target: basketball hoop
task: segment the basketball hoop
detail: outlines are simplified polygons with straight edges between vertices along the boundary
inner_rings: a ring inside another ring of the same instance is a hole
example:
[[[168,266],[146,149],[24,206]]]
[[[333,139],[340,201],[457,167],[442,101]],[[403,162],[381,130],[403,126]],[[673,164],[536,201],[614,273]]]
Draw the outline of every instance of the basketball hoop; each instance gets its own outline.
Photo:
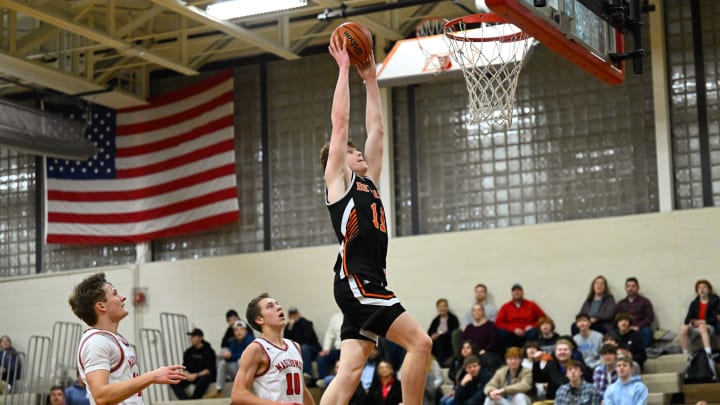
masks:
[[[428,17],[420,21],[416,27],[416,37],[418,45],[421,51],[425,56],[426,61],[422,71],[425,72],[433,72],[436,76],[452,67],[452,63],[449,51],[447,47],[439,48],[433,48],[429,47],[429,43],[423,46],[423,38],[431,36],[440,35],[444,34],[443,27],[448,21],[441,17]]]
[[[500,16],[490,13],[463,16],[445,23],[443,29],[450,53],[455,62],[459,64],[466,80],[472,119],[475,122],[486,121],[491,125],[505,124],[509,127],[512,121],[512,115],[518,79],[524,59],[533,41],[532,37],[513,24],[509,23]]]

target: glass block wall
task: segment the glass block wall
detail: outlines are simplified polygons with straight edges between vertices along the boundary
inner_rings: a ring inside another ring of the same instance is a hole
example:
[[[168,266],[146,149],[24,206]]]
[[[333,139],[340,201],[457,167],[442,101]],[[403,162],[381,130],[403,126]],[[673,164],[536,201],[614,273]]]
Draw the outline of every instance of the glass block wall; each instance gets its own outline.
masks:
[[[713,206],[720,206],[720,103],[718,94],[720,86],[720,77],[718,73],[720,66],[720,4],[713,0],[700,0],[703,53],[703,61],[696,61],[693,48],[693,31],[691,17],[691,2],[675,0],[666,0],[665,5],[666,31],[669,75],[675,191],[676,207],[682,209],[703,207],[703,197],[699,133],[706,128],[699,128],[698,109],[706,110],[708,120],[707,129],[710,152],[710,158]],[[704,67],[706,94],[706,104],[698,104],[697,94],[696,63]]]
[[[658,210],[651,76],[650,71],[640,76],[628,74],[625,85],[609,87],[541,46],[536,46],[521,74],[512,126],[508,128],[470,122],[464,78],[444,78],[415,88],[418,183],[419,234],[501,227],[650,212]],[[413,200],[408,184],[410,176],[408,126],[407,92],[402,88],[393,92],[395,113],[396,210],[399,236],[412,233],[411,208]]]
[[[0,277],[36,274],[36,229],[37,219],[35,209],[36,200],[35,165],[35,157],[6,149],[0,147]]]

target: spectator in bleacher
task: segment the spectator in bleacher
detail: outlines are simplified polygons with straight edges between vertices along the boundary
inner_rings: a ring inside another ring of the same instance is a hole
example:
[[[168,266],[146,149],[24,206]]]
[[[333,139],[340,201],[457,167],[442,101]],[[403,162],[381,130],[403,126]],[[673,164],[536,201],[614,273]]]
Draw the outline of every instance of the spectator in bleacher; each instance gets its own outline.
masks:
[[[211,384],[216,380],[216,354],[209,342],[205,341],[203,331],[197,328],[187,333],[191,338],[191,346],[184,352],[183,359],[183,363],[187,379],[171,387],[176,396],[179,400],[196,399],[202,398]],[[189,397],[185,390],[190,385],[195,386],[192,393]]]
[[[288,320],[284,330],[284,337],[292,340],[301,345],[301,352],[303,360],[303,372],[305,376],[305,381],[311,384],[314,380],[312,377],[312,362],[316,360],[318,354],[321,348],[319,343],[318,338],[313,326],[313,322],[308,320],[301,315],[297,307],[291,307],[288,311]]]
[[[647,404],[648,398],[648,388],[642,381],[640,375],[633,375],[632,366],[633,361],[632,356],[628,351],[620,349],[617,355],[617,369],[618,379],[607,387],[603,397],[603,405],[640,405]]]
[[[69,387],[65,389],[64,393],[65,401],[67,405],[90,405],[86,386],[84,382],[80,377],[79,371],[77,372],[76,379],[74,383]]]
[[[538,322],[538,331],[539,331],[537,340],[539,347],[539,349],[547,353],[553,353],[555,344],[559,338],[559,336],[555,331],[555,324],[552,318],[548,316],[542,316]]]
[[[583,368],[581,363],[571,359],[567,361],[565,372],[568,383],[562,385],[557,390],[554,405],[600,405],[601,398],[595,387],[590,383],[583,379]]]
[[[321,351],[318,354],[317,358],[318,378],[322,379],[329,374],[330,369],[340,357],[341,331],[343,320],[343,314],[340,312],[336,312],[330,319],[325,333]]]
[[[589,292],[586,299],[582,305],[579,312],[588,314],[590,316],[591,328],[603,334],[614,328],[614,317],[616,313],[616,304],[614,298],[609,289],[605,276],[597,276],[592,281]],[[578,334],[577,327],[573,323],[571,330],[573,335]]]
[[[233,325],[234,338],[230,340],[229,347],[221,349],[217,354],[218,359],[217,368],[217,376],[214,387],[208,391],[204,398],[215,398],[222,397],[222,392],[224,384],[229,381],[234,381],[236,375],[239,369],[239,363],[241,355],[254,339],[248,332],[250,328],[243,320],[237,320]]]
[[[536,327],[538,322],[541,317],[546,316],[545,312],[534,302],[530,300],[524,299],[524,293],[523,288],[519,283],[515,283],[511,288],[512,300],[506,303],[500,308],[495,322],[498,329],[502,350],[508,347],[522,347],[527,340],[537,340],[538,334]]]
[[[629,314],[623,313],[618,313],[616,316],[616,322],[618,342],[618,348],[629,350],[631,353],[635,362],[642,368],[647,357],[646,354],[645,348],[642,341],[642,337],[638,331],[631,329],[632,320]]]
[[[390,362],[382,359],[377,365],[375,376],[368,392],[365,398],[365,405],[398,405],[402,403],[402,399],[401,384],[400,380],[396,377],[394,368]]]
[[[453,384],[453,390],[442,399],[447,402],[450,398],[454,397],[454,390],[457,386],[464,376],[465,370],[463,365],[466,358],[477,353],[477,349],[472,341],[466,340],[461,343],[458,353],[453,359],[448,370],[448,378]]]
[[[51,387],[48,399],[48,403],[51,405],[66,405],[66,402],[63,387],[58,385],[56,385]]]
[[[482,404],[485,398],[484,387],[493,375],[486,370],[482,369],[479,358],[475,355],[471,355],[464,359],[463,365],[465,372],[454,391],[454,396],[450,398],[443,398],[442,405],[471,405]]]
[[[603,336],[603,345],[608,344],[612,345],[619,349],[620,349],[619,344],[620,339],[616,331],[612,331],[607,333]],[[640,366],[637,362],[633,361],[633,373],[639,375],[642,373]]]
[[[593,374],[593,384],[600,395],[602,396],[608,386],[617,380],[616,357],[617,359],[617,346],[610,344],[605,344],[600,348],[600,352],[602,363],[595,368]]]
[[[11,392],[12,386],[15,382],[16,379],[20,379],[22,376],[22,365],[17,351],[13,348],[11,339],[7,335],[3,335],[0,339],[0,377],[1,381],[7,384],[6,392]]]
[[[478,350],[477,354],[482,355],[488,352],[494,352],[496,348],[497,334],[497,329],[494,323],[486,318],[483,305],[475,304],[472,308],[473,319],[471,323],[466,326],[462,334],[463,340],[469,340],[473,341]]]
[[[584,313],[576,314],[576,325],[579,332],[573,336],[573,339],[577,345],[577,350],[581,353],[584,364],[592,369],[598,366],[601,362],[599,351],[602,345],[603,335],[595,330],[590,329],[590,318],[588,314]]]
[[[687,354],[689,343],[688,336],[693,336],[700,335],[704,349],[710,356],[711,352],[711,346],[710,337],[715,331],[715,327],[718,323],[718,319],[720,308],[720,298],[713,291],[712,285],[708,280],[700,279],[695,284],[696,297],[690,304],[684,322],[679,331],[681,345],[683,353]]]
[[[546,399],[550,400],[554,400],[558,388],[569,381],[565,372],[569,360],[572,360],[572,351],[574,346],[572,341],[561,337],[556,344],[553,359],[548,361],[544,368],[540,369],[540,362],[535,360],[533,367],[533,381],[536,383],[543,383],[543,387],[546,393]],[[592,382],[592,370],[588,369],[582,361],[578,361],[582,369],[583,378],[588,382]],[[542,357],[543,352],[537,352],[535,356],[538,361]]]
[[[444,381],[443,371],[440,365],[433,355],[431,355],[426,369],[426,377],[425,390],[422,405],[435,405],[444,396],[441,388]]]
[[[226,322],[228,326],[225,332],[221,341],[221,348],[229,348],[230,341],[235,338],[234,329],[234,325],[236,321],[241,320],[238,314],[234,309],[231,309],[226,312]],[[255,337],[252,328],[248,328],[248,333],[251,337]]]
[[[458,330],[459,326],[459,320],[456,315],[450,311],[448,302],[446,298],[441,298],[436,301],[437,316],[432,320],[427,332],[433,341],[432,353],[436,358],[439,363],[443,366],[447,366],[452,359],[454,353],[451,336],[454,331]]]
[[[472,322],[472,307],[476,304],[480,304],[483,306],[487,318],[495,323],[498,311],[494,304],[489,301],[487,295],[487,289],[486,285],[482,283],[477,283],[474,289],[474,296],[475,300],[464,316],[462,324],[460,326],[461,329]]]
[[[363,391],[363,399],[367,394],[374,379],[376,374],[376,369],[379,362],[383,359],[381,351],[379,347],[380,346],[376,346],[368,357],[361,373],[361,378],[359,384]],[[337,374],[337,371],[334,373]],[[328,383],[329,386],[329,380]]]
[[[522,350],[516,347],[512,347],[507,349],[505,356],[506,365],[498,369],[490,380],[485,386],[484,391],[486,395],[484,405],[528,405],[532,402],[527,394],[532,388],[532,370],[521,367]]]
[[[652,344],[653,338],[653,332],[652,325],[655,318],[653,306],[650,300],[639,293],[639,283],[636,277],[630,277],[626,279],[625,286],[626,297],[616,303],[616,313],[626,313],[630,315],[632,320],[631,328],[639,332],[643,339],[643,344],[646,349]]]
[[[228,326],[222,338],[221,343],[221,349],[229,347],[230,340],[234,338],[233,326],[235,322],[239,320],[239,315],[235,309],[229,309],[226,313],[226,322]]]

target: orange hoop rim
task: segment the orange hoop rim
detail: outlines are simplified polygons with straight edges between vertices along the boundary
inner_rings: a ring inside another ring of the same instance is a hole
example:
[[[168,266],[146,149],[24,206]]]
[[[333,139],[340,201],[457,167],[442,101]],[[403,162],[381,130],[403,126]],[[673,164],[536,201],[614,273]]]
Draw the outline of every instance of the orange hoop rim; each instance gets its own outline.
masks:
[[[467,42],[515,42],[527,39],[531,36],[522,31],[512,33],[505,35],[486,37],[469,37],[456,35],[449,29],[454,28],[460,24],[470,24],[493,23],[514,25],[498,15],[491,13],[481,13],[477,14],[462,16],[449,21],[443,26],[444,35],[451,40]]]

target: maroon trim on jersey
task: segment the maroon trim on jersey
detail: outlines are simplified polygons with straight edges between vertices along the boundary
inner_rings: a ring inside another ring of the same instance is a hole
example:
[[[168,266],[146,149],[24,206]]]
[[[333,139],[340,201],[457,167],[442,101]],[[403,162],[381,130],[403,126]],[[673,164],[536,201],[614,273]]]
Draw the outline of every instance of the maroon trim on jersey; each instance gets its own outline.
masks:
[[[285,348],[278,346],[274,344],[266,339],[262,337],[258,337],[257,339],[261,339],[277,349],[282,351],[286,351],[288,350],[288,346],[284,339],[283,340],[284,345],[285,343]]]
[[[270,370],[271,364],[271,360],[265,348],[262,343],[257,340],[257,339],[261,339],[259,337],[250,344],[254,343],[259,345],[264,354],[267,361],[267,368],[261,373],[256,373],[254,377],[256,378],[260,377],[264,375]]]
[[[124,361],[124,352],[119,340],[110,332],[98,329],[97,331],[90,334],[82,341],[78,350],[78,362],[84,373],[85,368],[83,363],[81,357],[82,350],[86,342],[93,336],[99,334],[107,335],[113,338],[113,339],[118,346],[120,354],[120,358],[118,364],[112,366],[109,372],[111,373],[115,371],[120,368]],[[89,329],[84,332],[90,331]],[[126,341],[124,343],[128,344]]]

